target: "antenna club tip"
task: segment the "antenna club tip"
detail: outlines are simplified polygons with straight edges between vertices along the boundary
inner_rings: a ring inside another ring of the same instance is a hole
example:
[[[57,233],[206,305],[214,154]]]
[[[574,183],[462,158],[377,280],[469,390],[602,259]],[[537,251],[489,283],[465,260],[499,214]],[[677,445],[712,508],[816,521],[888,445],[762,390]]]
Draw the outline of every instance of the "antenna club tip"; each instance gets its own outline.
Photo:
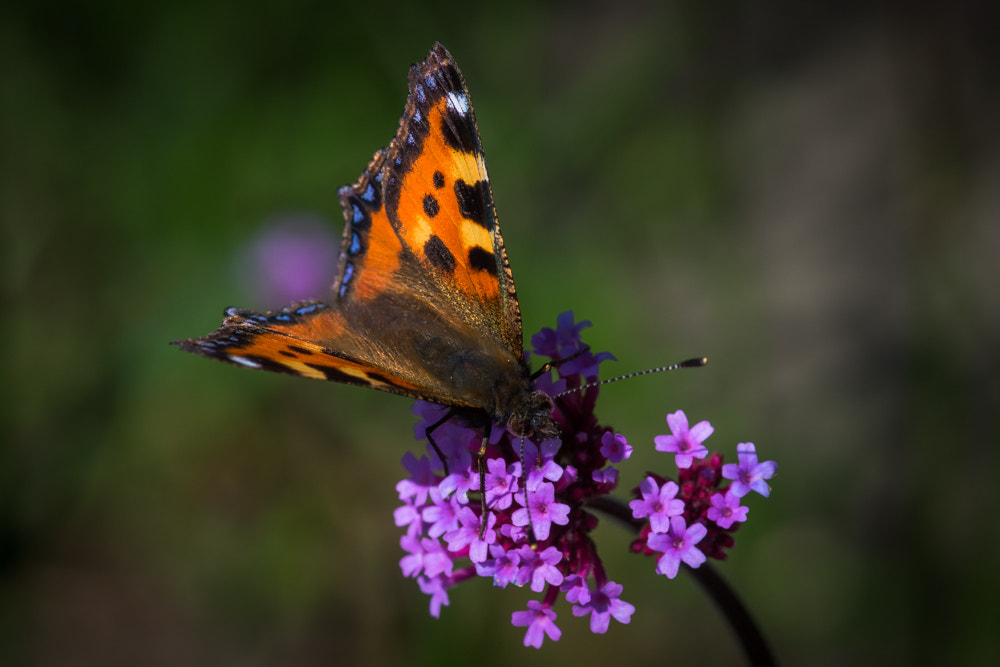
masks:
[[[680,366],[688,368],[705,366],[708,362],[708,357],[702,357],[690,359],[681,363]]]

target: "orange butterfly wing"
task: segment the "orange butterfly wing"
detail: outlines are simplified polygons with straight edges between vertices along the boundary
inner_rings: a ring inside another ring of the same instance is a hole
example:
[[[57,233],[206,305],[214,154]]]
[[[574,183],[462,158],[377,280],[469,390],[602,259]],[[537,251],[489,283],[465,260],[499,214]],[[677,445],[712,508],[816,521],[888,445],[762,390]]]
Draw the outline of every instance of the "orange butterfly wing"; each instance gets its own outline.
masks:
[[[469,94],[457,65],[442,45],[436,43],[426,60],[410,67],[407,104],[396,135],[389,147],[377,152],[357,183],[338,192],[346,220],[337,279],[328,300],[304,302],[263,314],[230,308],[219,330],[201,338],[175,341],[181,349],[238,365],[371,387],[456,407],[481,409],[499,417],[510,394],[530,393],[529,373],[523,359],[520,309],[495,212],[483,154]]]

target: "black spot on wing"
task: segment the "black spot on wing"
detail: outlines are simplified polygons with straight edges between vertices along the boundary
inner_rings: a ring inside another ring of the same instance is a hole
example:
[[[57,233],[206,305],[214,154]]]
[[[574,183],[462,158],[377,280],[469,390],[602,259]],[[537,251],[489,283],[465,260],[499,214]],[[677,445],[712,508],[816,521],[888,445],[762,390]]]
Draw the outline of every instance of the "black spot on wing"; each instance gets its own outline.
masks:
[[[424,243],[424,253],[430,263],[437,268],[449,274],[453,272],[455,267],[456,261],[454,256],[441,239],[437,235],[433,235]]]
[[[473,154],[480,153],[478,134],[470,109],[467,113],[463,113],[450,104],[446,104],[442,112],[441,129],[444,141],[451,148],[462,153]]]
[[[445,179],[443,173],[440,171],[435,171],[433,174],[433,183],[435,188],[440,189],[444,187],[445,183]]]
[[[366,376],[375,382],[384,384],[389,385],[393,384],[392,380],[388,377],[371,371],[367,371]]]
[[[473,246],[468,253],[469,264],[472,269],[480,271],[484,271],[496,276],[498,271],[497,263],[493,253],[486,250],[479,246]]]
[[[379,384],[386,386],[396,386],[391,378],[382,374],[371,371],[366,371],[361,375],[347,373],[333,366],[319,363],[307,363],[306,366],[323,374],[325,380],[346,384],[372,387]]]
[[[423,199],[423,208],[425,213],[431,218],[436,217],[440,209],[437,199],[432,194],[426,194]]]
[[[353,375],[344,372],[334,367],[326,365],[309,363],[307,366],[312,369],[321,372],[326,380],[340,383],[358,385],[363,385],[367,386],[369,383],[363,379]]]
[[[253,368],[275,372],[294,375],[299,375],[296,371],[280,363],[266,357],[251,355],[234,354],[229,355],[231,363],[243,366],[247,366],[247,362],[253,363]]]
[[[486,204],[482,180],[470,186],[460,179],[455,182],[454,189],[459,210],[463,218],[473,221],[489,231],[486,221]]]

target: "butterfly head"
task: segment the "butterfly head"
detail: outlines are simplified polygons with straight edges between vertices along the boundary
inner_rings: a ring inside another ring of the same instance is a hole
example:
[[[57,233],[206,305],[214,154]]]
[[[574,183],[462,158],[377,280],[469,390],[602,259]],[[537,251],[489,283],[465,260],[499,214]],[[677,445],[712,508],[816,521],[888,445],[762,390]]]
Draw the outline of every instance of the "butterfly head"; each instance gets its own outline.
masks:
[[[557,438],[561,436],[561,429],[552,417],[553,401],[548,395],[540,391],[529,391],[522,394],[514,409],[506,419],[507,426],[511,432],[520,437],[536,437],[540,439]]]
[[[508,411],[497,411],[494,418],[498,422],[507,424],[509,431],[521,437],[535,437],[539,439],[560,438],[562,434],[559,424],[553,419],[554,399],[560,395],[552,396],[536,389],[533,383],[551,370],[590,353],[590,347],[581,343],[576,351],[566,356],[554,358],[529,375],[526,366],[521,367],[524,375],[522,384],[505,393],[498,391],[498,407],[509,406]],[[594,358],[596,363],[604,354]]]

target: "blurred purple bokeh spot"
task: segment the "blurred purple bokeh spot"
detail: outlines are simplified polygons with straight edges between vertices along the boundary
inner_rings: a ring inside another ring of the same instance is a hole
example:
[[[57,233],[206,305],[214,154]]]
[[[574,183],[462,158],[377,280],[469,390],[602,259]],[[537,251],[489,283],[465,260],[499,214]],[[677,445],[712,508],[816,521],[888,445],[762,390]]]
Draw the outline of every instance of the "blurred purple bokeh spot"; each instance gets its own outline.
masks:
[[[325,300],[335,277],[338,245],[330,223],[318,215],[304,213],[278,216],[268,221],[238,257],[238,272],[254,303],[270,309],[276,309],[294,302],[309,299]]]

